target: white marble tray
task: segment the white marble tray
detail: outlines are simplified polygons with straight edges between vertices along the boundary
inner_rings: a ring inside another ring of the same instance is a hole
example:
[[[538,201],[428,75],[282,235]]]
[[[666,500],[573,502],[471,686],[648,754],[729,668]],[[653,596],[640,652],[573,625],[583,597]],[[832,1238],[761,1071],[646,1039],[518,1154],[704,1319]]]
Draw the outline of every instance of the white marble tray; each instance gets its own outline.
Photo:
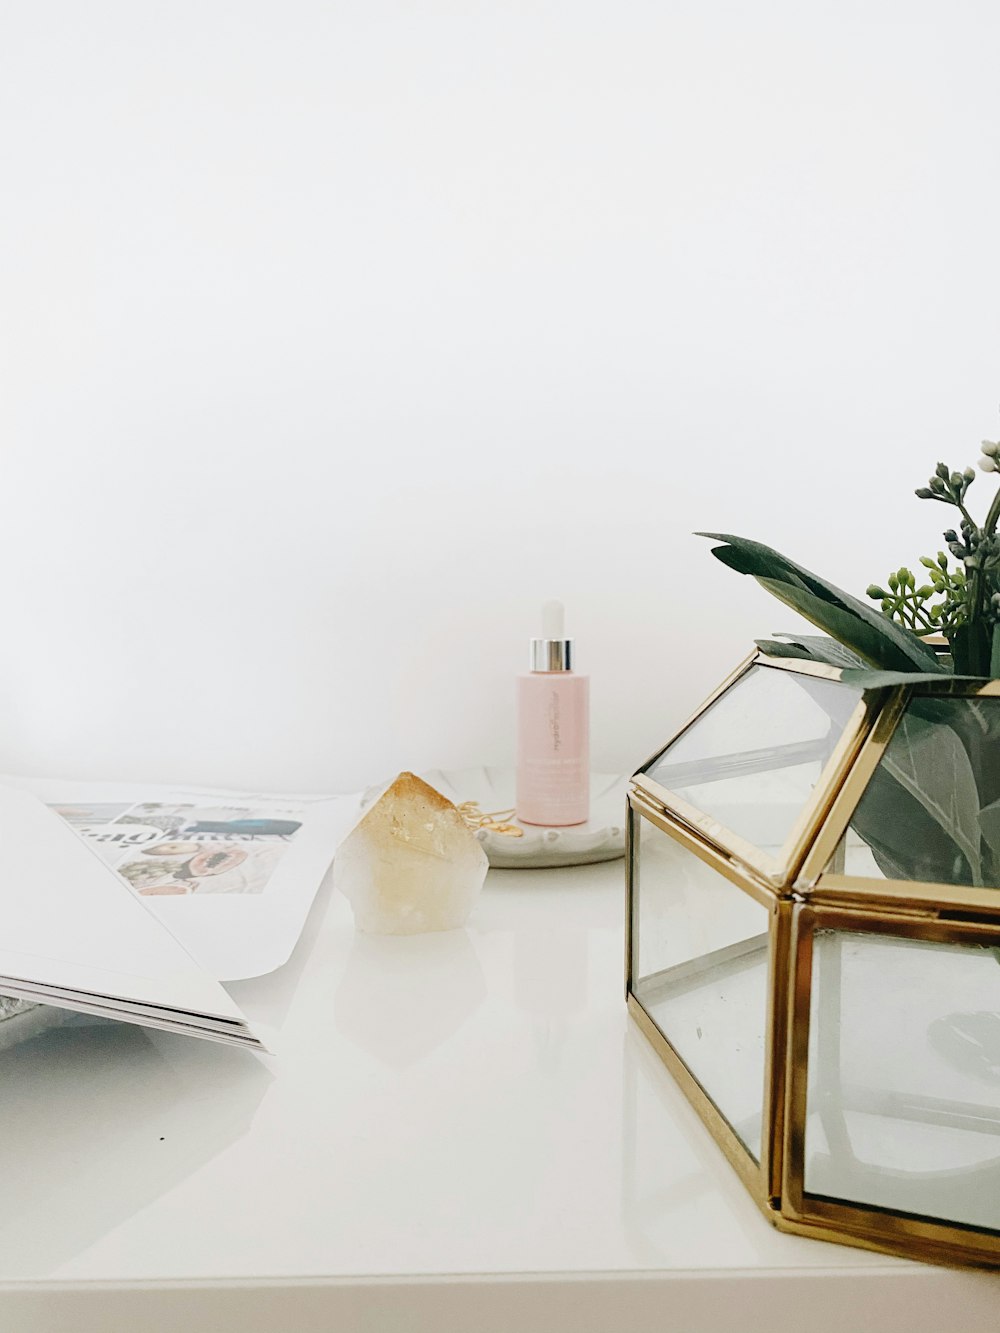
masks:
[[[523,836],[518,837],[482,830],[477,831],[492,867],[511,869],[579,865],[616,859],[624,856],[626,794],[629,775],[591,774],[591,817],[585,824],[556,828],[521,824],[513,818],[509,820],[523,830]],[[458,770],[433,770],[420,773],[420,777],[457,805],[467,801],[475,801],[483,813],[510,811],[515,803],[515,772],[511,769],[480,767]],[[367,805],[385,789],[385,783],[365,791],[362,804]]]

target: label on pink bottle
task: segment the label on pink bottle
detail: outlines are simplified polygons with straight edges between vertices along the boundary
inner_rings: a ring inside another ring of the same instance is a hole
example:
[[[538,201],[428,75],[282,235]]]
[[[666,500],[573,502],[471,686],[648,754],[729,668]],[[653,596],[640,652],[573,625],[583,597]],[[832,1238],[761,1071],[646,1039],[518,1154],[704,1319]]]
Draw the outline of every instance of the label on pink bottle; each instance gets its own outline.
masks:
[[[541,825],[562,826],[585,822],[589,816],[589,683],[587,677],[567,672],[537,672],[517,677],[517,702],[518,736],[516,813],[521,822]]]

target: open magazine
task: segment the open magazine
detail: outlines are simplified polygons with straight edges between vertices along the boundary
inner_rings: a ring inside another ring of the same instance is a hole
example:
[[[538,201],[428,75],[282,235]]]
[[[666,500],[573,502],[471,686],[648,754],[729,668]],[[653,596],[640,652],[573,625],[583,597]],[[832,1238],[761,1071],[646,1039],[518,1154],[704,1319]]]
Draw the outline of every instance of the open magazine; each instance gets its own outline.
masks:
[[[8,777],[0,777],[0,917],[6,924],[0,943],[0,995],[75,1008],[244,1044],[260,1044],[219,982],[261,975],[283,964],[291,954],[338,843],[357,815],[357,797],[327,798]]]

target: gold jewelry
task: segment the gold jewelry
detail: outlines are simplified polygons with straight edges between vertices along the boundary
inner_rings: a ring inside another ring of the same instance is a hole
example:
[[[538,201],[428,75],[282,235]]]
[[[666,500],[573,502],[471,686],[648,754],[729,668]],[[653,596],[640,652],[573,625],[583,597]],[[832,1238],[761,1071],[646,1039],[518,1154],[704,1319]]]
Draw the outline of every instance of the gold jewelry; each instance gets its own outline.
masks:
[[[481,812],[478,801],[470,800],[461,803],[456,807],[466,825],[474,832],[482,829],[490,832],[513,837],[524,837],[524,829],[510,822],[515,816],[514,808],[493,812]]]

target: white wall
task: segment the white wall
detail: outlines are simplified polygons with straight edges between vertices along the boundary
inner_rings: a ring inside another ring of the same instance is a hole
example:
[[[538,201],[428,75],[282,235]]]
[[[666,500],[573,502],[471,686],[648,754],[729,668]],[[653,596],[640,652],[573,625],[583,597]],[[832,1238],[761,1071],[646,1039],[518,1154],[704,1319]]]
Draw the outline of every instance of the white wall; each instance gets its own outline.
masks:
[[[963,467],[1000,428],[1000,134],[996,74],[1000,11],[993,1],[707,0],[354,0],[14,0],[0,8],[0,589],[0,767],[25,771],[346,790],[406,767],[511,761],[510,690],[543,596],[562,595],[593,681],[595,767],[625,770],[644,756],[759,635],[794,623],[754,585],[722,569],[691,530],[707,527],[761,536],[855,590],[937,544],[944,510],[911,497],[940,456]]]

